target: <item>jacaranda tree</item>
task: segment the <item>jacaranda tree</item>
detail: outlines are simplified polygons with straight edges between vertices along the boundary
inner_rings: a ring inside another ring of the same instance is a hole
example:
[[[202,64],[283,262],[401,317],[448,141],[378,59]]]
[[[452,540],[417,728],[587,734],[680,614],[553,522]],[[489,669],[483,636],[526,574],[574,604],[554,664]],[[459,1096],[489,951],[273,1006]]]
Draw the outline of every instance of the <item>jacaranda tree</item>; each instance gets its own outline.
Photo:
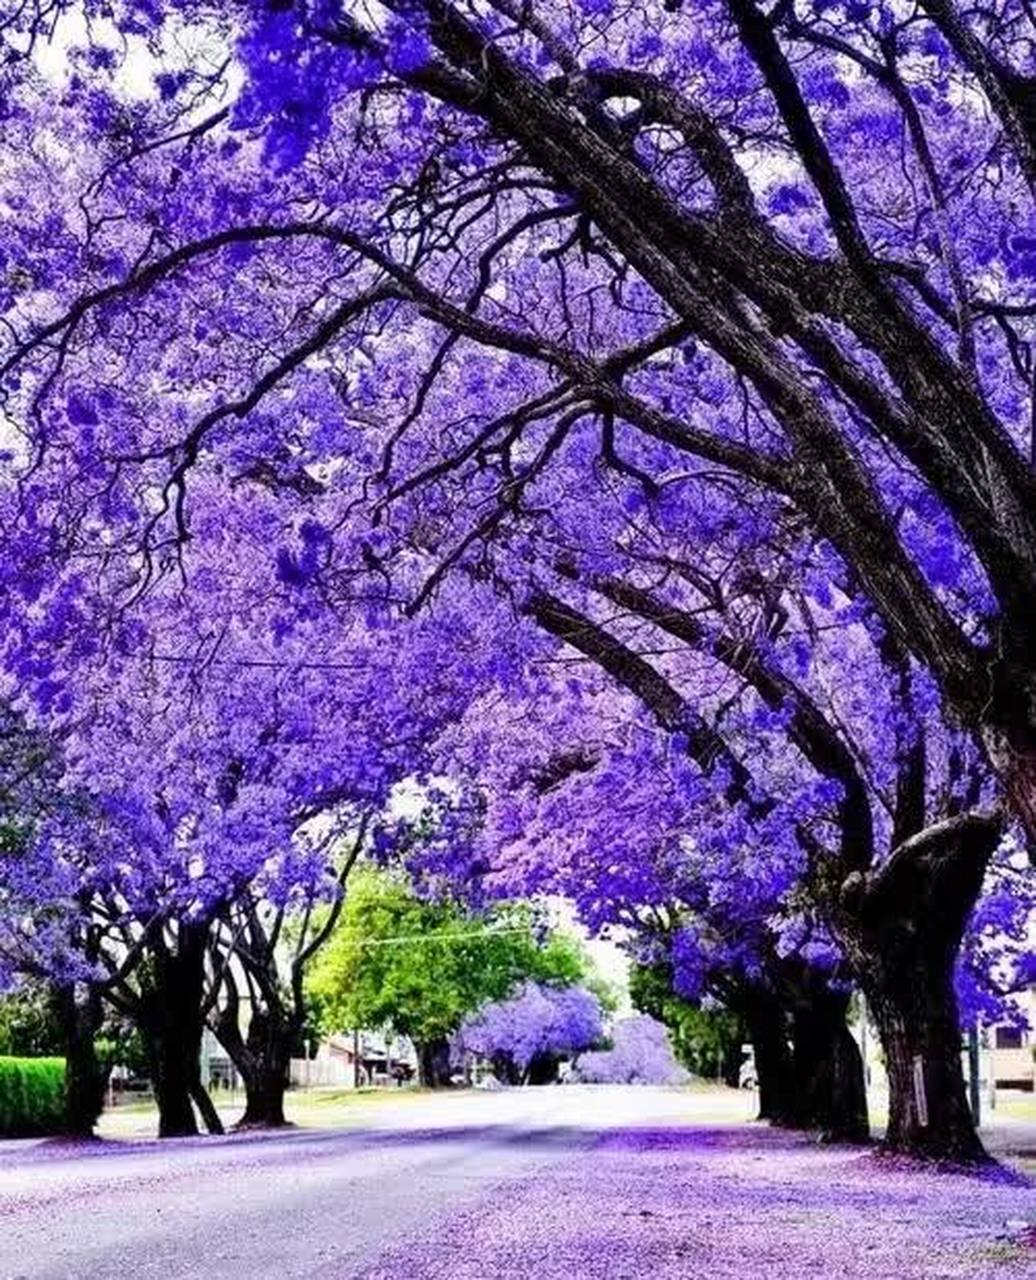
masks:
[[[339,0],[38,3],[2,19],[4,224],[0,252],[4,674],[12,698],[52,732],[77,727],[73,777],[109,742],[141,787],[99,806],[113,829],[141,828],[110,867],[144,890],[118,963],[153,918],[187,928],[260,870],[251,856],[272,833],[288,847],[299,817],[335,789],[309,779],[269,806],[263,792],[292,771],[271,765],[259,683],[242,716],[223,663],[277,662],[268,649],[327,645],[295,706],[343,699],[365,716],[354,742],[402,742],[378,786],[428,769],[428,743],[477,700],[493,729],[527,704],[515,643],[529,662],[591,660],[647,713],[654,730],[612,757],[609,790],[652,793],[669,753],[680,762],[668,796],[682,836],[710,851],[710,901],[725,875],[771,902],[808,891],[789,923],[817,911],[895,1039],[893,1082],[921,1055],[932,1097],[946,1100],[947,1148],[968,1155],[948,965],[1008,813],[1025,839],[1036,835],[1036,481],[1033,468],[1034,150],[1031,10],[1016,0],[895,0],[887,4],[736,0]],[[229,741],[185,731],[189,784],[167,799],[162,760],[145,746],[199,685],[213,725],[234,724]],[[586,778],[588,761],[569,733],[531,766],[534,791]],[[389,678],[340,687],[328,675],[350,644]],[[919,959],[942,1013],[926,1022],[901,980]],[[687,650],[683,670],[643,661],[646,639]],[[908,932],[934,902],[945,908],[921,958]],[[907,1098],[895,1141],[925,1147]],[[119,722],[147,707],[148,734],[119,736]],[[429,695],[428,720],[411,717],[415,672]],[[84,843],[64,825],[56,866]],[[96,738],[81,731],[97,705],[110,723]]]
[[[453,1051],[455,1055],[473,1054],[489,1060],[497,1074],[511,1084],[542,1084],[556,1081],[559,1062],[592,1048],[603,1036],[602,1011],[597,996],[583,987],[550,985],[527,982],[505,999],[488,1003],[464,1020],[454,1038]]]

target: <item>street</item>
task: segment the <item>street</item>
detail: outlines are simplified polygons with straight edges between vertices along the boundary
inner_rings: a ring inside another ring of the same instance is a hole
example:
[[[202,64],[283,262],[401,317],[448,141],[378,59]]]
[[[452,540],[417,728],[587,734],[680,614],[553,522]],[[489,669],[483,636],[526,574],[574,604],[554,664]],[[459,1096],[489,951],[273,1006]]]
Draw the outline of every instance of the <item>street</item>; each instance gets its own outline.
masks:
[[[814,1146],[804,1138],[746,1123],[749,1095],[580,1086],[400,1100],[370,1108],[353,1128],[157,1142],[124,1139],[76,1147],[31,1142],[0,1144],[0,1279],[95,1280],[208,1277],[212,1280],[425,1277],[459,1280],[469,1277],[739,1277],[938,1278],[1036,1275],[1036,1255],[1022,1224],[1036,1222],[1036,1193],[1015,1178],[978,1179],[902,1172],[852,1150]]]

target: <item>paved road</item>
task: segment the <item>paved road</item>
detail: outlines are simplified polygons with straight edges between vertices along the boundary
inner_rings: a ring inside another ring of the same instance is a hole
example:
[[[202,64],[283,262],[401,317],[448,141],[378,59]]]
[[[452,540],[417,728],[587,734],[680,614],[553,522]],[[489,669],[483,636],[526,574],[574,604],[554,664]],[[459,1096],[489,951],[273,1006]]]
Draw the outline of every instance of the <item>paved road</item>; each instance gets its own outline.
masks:
[[[458,1096],[382,1105],[362,1129],[326,1132],[308,1130],[157,1143],[106,1143],[82,1147],[6,1143],[0,1154],[0,1280],[16,1277],[83,1278],[217,1277],[221,1280],[353,1275],[365,1261],[404,1239],[415,1224],[429,1223],[504,1184],[534,1179],[543,1167],[594,1145],[602,1128],[653,1121],[680,1122],[687,1109],[683,1096],[663,1091],[599,1091],[547,1089]]]
[[[106,1143],[88,1147],[0,1144],[0,1280],[145,1280],[149,1277],[253,1280],[327,1277],[331,1280],[523,1280],[605,1280],[829,1276],[838,1280],[991,1275],[1036,1277],[1036,1251],[1017,1242],[1019,1221],[1036,1221],[1036,1195],[1026,1187],[876,1171],[872,1160],[844,1150],[822,1149],[757,1126],[702,1126],[717,1116],[713,1099],[659,1090],[563,1088],[384,1105],[361,1129],[154,1143]]]

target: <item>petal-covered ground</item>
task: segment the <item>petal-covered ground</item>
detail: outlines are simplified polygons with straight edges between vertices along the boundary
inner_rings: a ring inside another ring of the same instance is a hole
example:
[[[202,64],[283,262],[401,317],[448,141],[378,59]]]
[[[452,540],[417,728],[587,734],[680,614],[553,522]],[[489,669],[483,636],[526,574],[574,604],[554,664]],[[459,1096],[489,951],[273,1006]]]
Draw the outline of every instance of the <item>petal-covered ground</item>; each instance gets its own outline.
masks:
[[[135,1131],[148,1117],[116,1117],[107,1129],[125,1136],[90,1145],[0,1142],[0,1279],[5,1280],[303,1280],[634,1280],[799,1280],[970,1280],[1036,1278],[1036,1187],[1018,1170],[1036,1168],[1036,1126],[1000,1116],[988,1138],[1010,1157],[986,1178],[934,1174],[746,1122],[752,1098],[732,1091],[688,1092],[602,1086],[387,1098],[368,1105],[296,1112],[307,1123],[322,1114],[321,1128],[158,1143]]]
[[[435,1231],[360,1273],[364,1280],[382,1280],[401,1275],[461,1280],[489,1277],[598,1277],[619,1280],[647,1277],[764,1280],[818,1277],[847,1280],[955,1280],[959,1277],[1036,1276],[1036,1251],[1022,1224],[1036,1220],[1036,1193],[1020,1180],[1001,1174],[986,1178],[923,1173],[843,1149],[823,1148],[788,1133],[754,1127],[740,1130],[635,1129],[603,1135],[593,1146],[517,1185],[491,1190],[482,1200]]]

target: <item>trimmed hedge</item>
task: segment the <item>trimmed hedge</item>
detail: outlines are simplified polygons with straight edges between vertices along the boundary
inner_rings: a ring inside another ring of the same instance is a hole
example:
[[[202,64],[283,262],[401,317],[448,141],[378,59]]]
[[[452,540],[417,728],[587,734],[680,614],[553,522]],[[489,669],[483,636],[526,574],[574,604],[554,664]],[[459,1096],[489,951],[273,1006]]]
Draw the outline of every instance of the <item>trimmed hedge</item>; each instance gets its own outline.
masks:
[[[0,1056],[0,1136],[9,1137],[37,1136],[60,1133],[64,1122],[65,1080],[65,1061],[60,1058],[25,1058]]]

